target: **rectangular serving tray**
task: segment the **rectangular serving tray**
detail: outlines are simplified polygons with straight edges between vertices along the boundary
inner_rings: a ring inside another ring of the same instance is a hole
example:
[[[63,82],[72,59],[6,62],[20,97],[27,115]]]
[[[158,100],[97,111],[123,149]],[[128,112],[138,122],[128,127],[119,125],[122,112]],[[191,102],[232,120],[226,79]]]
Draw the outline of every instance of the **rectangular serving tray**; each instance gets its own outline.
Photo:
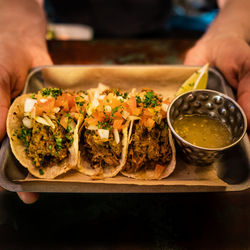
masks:
[[[81,174],[71,172],[53,180],[44,180],[35,178],[30,176],[25,168],[21,166],[12,153],[9,144],[9,140],[6,135],[0,150],[0,185],[6,189],[12,191],[47,192],[60,192],[89,193],[94,192],[103,193],[148,193],[153,192],[157,193],[164,192],[201,192],[234,191],[244,190],[250,188],[250,147],[248,139],[246,135],[241,142],[231,150],[226,152],[225,156],[210,166],[206,167],[197,167],[184,162],[181,158],[177,149],[177,162],[175,171],[168,178],[157,181],[140,181],[121,176],[121,175],[103,180],[94,180]],[[198,68],[178,65],[151,65],[145,66],[141,65],[129,66],[72,66],[57,66],[39,67],[31,71],[27,78],[26,84],[23,93],[27,93],[36,92],[43,87],[53,86],[68,89],[81,89],[85,90],[91,87],[96,87],[99,82],[110,86],[125,89],[150,87],[160,93],[166,93],[173,96],[176,91],[187,78]],[[234,98],[232,90],[223,77],[217,70],[210,67],[207,88],[216,90]]]

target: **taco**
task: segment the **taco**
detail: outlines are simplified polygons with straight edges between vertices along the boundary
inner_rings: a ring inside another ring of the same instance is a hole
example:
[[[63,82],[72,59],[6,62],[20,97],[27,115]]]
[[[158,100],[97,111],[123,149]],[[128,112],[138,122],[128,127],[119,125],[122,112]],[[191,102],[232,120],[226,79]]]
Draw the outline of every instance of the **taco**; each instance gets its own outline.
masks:
[[[83,120],[84,114],[88,101],[88,97],[87,93],[82,91],[77,93],[66,91],[56,88],[44,88],[36,94],[26,94],[16,98],[9,110],[7,121],[7,132],[10,139],[11,148],[13,153],[20,163],[34,176],[40,178],[54,178],[77,166],[78,148],[78,134],[79,128]]]
[[[125,103],[128,93],[123,93],[115,89],[107,89],[100,93],[99,89],[92,89],[90,96],[92,96],[87,108],[87,113],[83,125],[80,130],[79,161],[78,167],[79,171],[89,176],[93,179],[99,179],[116,176],[123,167],[126,161],[128,141],[128,130],[129,122],[127,118],[129,114],[125,112],[123,105]]]
[[[128,147],[127,160],[122,171],[122,174],[128,177],[147,180],[154,179],[160,179],[165,178],[171,174],[174,170],[176,162],[175,149],[170,130],[167,125],[166,112],[170,101],[167,99],[163,101],[163,98],[150,89],[145,89],[138,93],[133,90],[129,101],[134,102],[134,109],[138,112],[130,122],[128,137]]]

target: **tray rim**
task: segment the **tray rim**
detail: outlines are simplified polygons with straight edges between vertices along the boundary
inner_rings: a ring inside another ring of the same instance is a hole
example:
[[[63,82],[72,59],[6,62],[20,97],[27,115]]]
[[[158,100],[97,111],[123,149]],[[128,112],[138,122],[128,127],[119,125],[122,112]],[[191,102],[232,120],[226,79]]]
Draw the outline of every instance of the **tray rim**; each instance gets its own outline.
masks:
[[[134,191],[124,191],[121,193],[146,193],[161,192],[165,193],[182,192],[209,192],[232,191],[241,191],[246,190],[250,188],[250,177],[242,183],[238,184],[227,184],[227,182],[225,186],[214,186],[198,185],[192,186],[188,185],[183,185],[184,187],[188,187],[189,190],[182,188],[182,185],[148,185],[149,188],[155,187],[157,186],[156,191],[148,190],[144,190]],[[0,183],[2,187],[10,191],[18,192],[20,191],[47,192],[78,193],[96,193],[95,189],[86,191],[78,190],[69,190],[71,189],[60,191],[56,186],[53,190],[49,190],[43,191],[34,189],[30,190],[29,185],[33,183],[32,181],[24,183],[9,180],[5,174],[5,168],[1,166],[3,166],[7,159],[8,155],[5,153],[10,151],[9,139],[6,135],[2,143],[0,150],[0,164],[1,168],[0,173]],[[31,69],[26,79],[25,86],[22,93],[26,93],[31,78],[38,72],[45,68],[122,68],[126,67],[139,68],[197,68],[201,67],[196,65],[192,66],[180,65],[176,64],[170,65],[163,65],[151,64],[145,65],[141,64],[111,65],[92,64],[90,65],[59,65],[39,66]],[[81,186],[84,185],[91,186],[99,184],[100,185],[104,185],[107,190],[103,192],[97,191],[100,193],[120,193],[115,190],[111,189],[114,185],[137,186],[139,190],[141,186],[145,187],[145,185],[127,184],[101,183],[84,183],[74,182]],[[231,88],[228,84],[223,76],[218,69],[209,67],[209,71],[213,72],[223,83],[223,93],[228,95],[234,99],[235,99]],[[244,144],[248,144],[246,148],[247,152],[247,157],[250,163],[250,144],[246,134],[243,138]],[[49,181],[50,185],[59,184],[57,183],[63,184],[63,182],[57,182]],[[40,180],[36,182],[35,186],[40,183],[44,182],[48,184],[48,182]],[[167,190],[157,190],[161,187],[165,187]],[[69,185],[73,183],[65,183]],[[108,185],[111,188],[107,188]]]

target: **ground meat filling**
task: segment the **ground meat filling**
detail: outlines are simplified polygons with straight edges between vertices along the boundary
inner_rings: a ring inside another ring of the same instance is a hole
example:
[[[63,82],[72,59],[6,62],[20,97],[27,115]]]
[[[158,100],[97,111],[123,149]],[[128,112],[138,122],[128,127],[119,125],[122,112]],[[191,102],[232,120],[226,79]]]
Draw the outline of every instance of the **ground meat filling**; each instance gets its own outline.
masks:
[[[53,129],[49,126],[46,126],[37,122],[33,120],[32,126],[31,130],[24,127],[21,130],[18,136],[24,143],[26,147],[25,151],[27,156],[32,159],[32,163],[37,167],[46,167],[51,166],[60,162],[67,157],[69,153],[68,148],[72,145],[73,139],[72,134],[68,133],[61,125],[54,121],[55,129]]]
[[[156,124],[150,131],[145,127],[141,126],[140,122],[136,122],[134,125],[128,152],[127,161],[125,166],[125,170],[129,173],[134,173],[142,169],[142,168],[147,169],[154,169],[156,164],[166,165],[172,158],[172,151],[169,142],[168,129],[166,125],[166,121],[162,120],[160,124]]]
[[[85,130],[82,132],[81,139],[81,144],[80,149],[82,153],[86,157],[92,168],[96,169],[98,172],[98,174],[102,174],[105,167],[109,166],[113,167],[117,167],[120,163],[121,156],[122,152],[122,146],[121,142],[117,144],[115,141],[113,133],[109,133],[109,139],[107,140],[100,139],[99,135],[98,135],[97,131],[93,130]],[[121,133],[120,134],[120,138],[122,138]]]

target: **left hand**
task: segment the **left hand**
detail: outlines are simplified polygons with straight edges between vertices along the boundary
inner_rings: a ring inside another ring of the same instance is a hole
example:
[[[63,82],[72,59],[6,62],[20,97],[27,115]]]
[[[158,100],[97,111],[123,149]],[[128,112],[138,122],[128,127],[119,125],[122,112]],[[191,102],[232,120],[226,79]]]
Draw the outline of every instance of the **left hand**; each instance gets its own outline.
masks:
[[[250,61],[250,48],[247,42],[243,38],[232,35],[220,34],[210,34],[212,33],[206,35],[197,42],[194,47],[189,50],[186,55],[185,61],[184,63],[188,65],[202,65],[208,62],[210,63],[210,66],[218,68],[222,73],[231,86],[237,89],[237,100],[243,109],[246,115],[248,124],[248,131],[250,128]]]

